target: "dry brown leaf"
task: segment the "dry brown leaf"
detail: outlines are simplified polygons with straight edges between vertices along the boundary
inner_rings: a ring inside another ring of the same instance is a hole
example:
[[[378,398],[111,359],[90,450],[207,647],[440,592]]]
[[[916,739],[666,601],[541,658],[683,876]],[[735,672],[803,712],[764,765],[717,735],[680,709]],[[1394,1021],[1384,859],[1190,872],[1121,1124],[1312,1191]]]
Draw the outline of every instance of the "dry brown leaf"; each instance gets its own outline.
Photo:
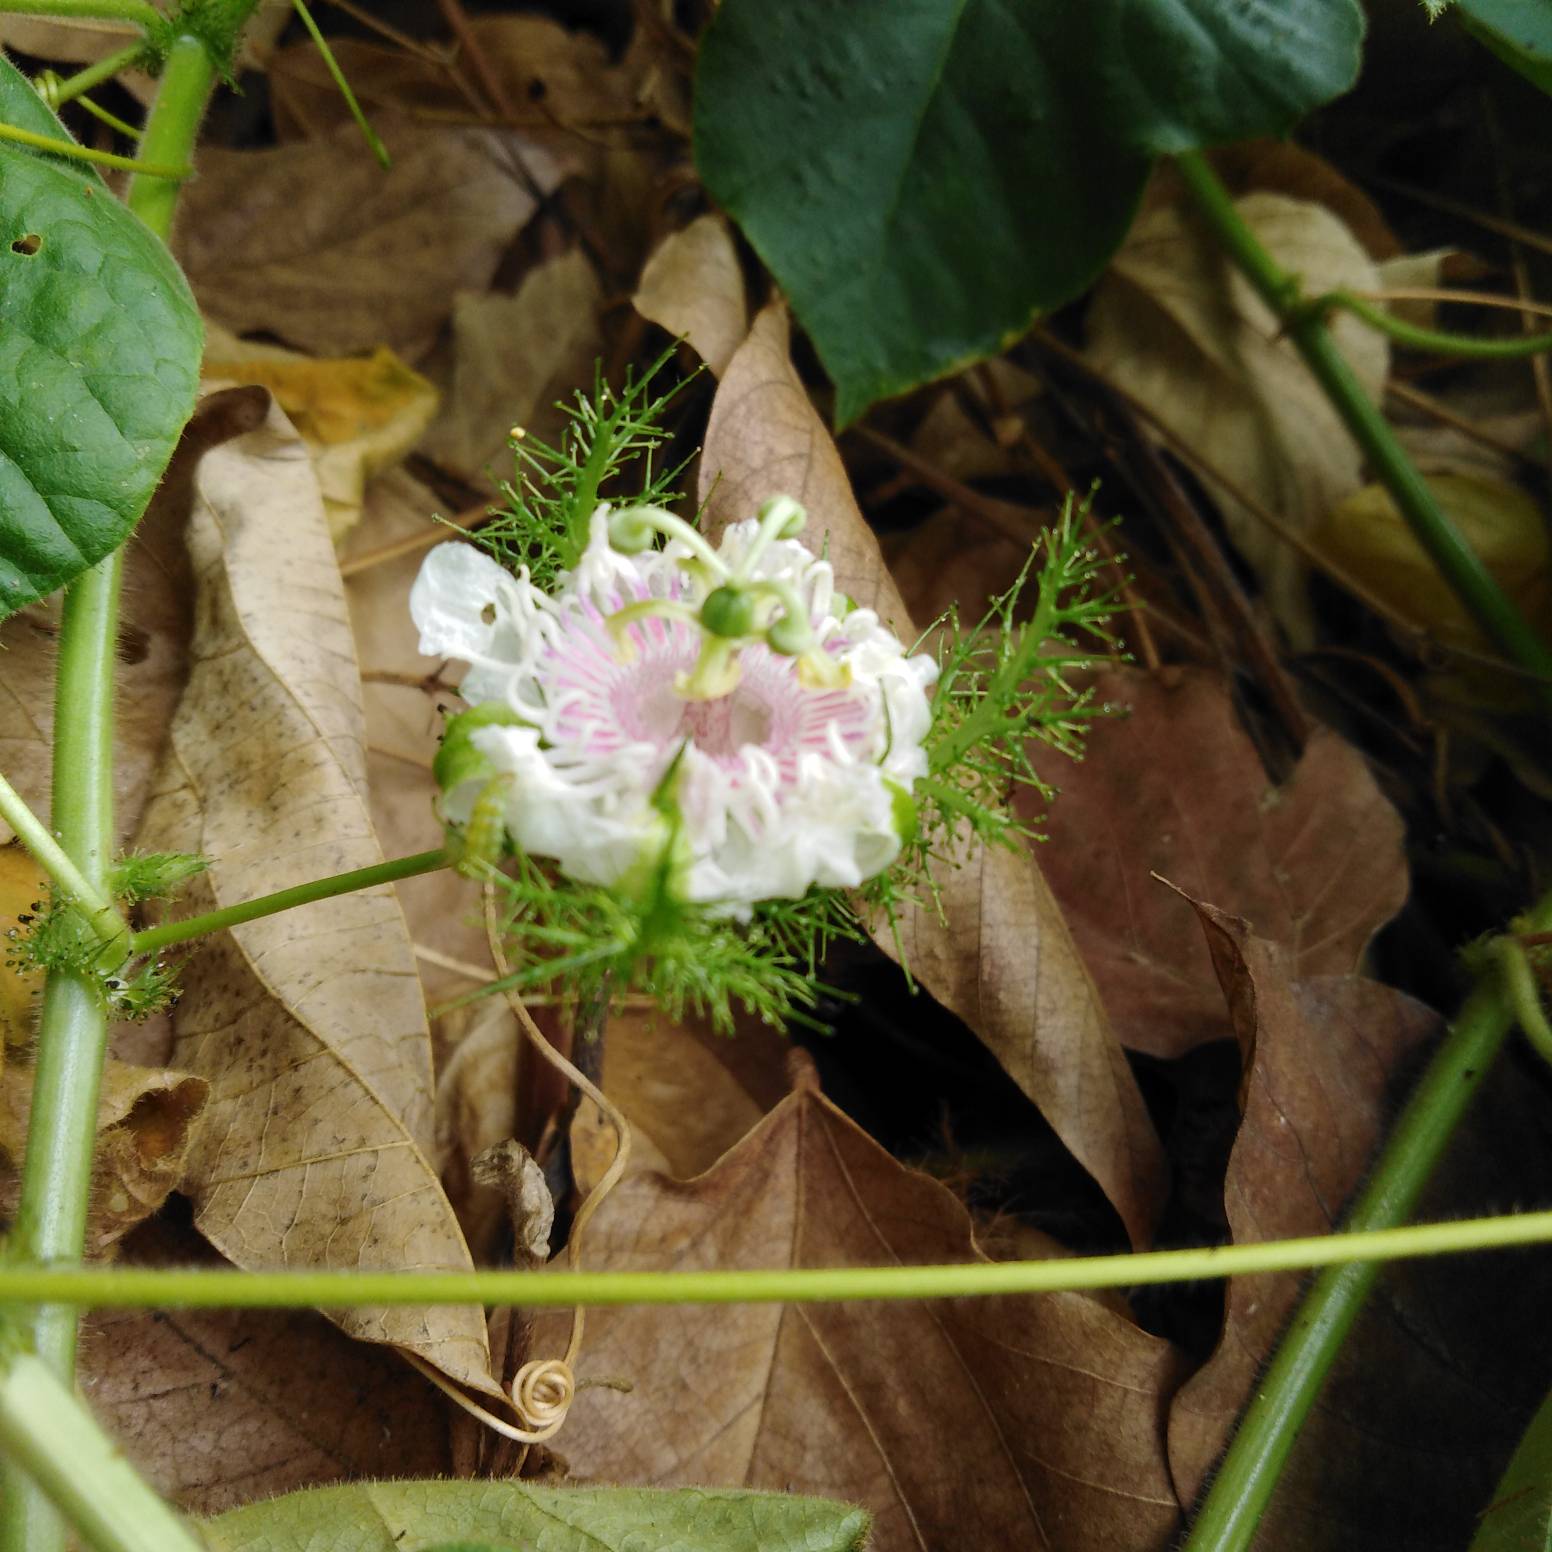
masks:
[[[718,1036],[703,1020],[675,1024],[658,1011],[630,1009],[611,1016],[605,1038],[600,1086],[629,1121],[633,1133],[632,1170],[656,1169],[683,1180],[709,1169],[757,1124],[770,1105],[772,1084],[785,1094],[785,1067],[793,1049],[781,1034],[754,1019],[741,1020],[736,1037]],[[591,1187],[615,1157],[615,1133],[594,1102],[584,1099],[572,1124],[573,1167],[582,1191]]]
[[[1049,838],[1039,857],[1122,1043],[1167,1059],[1230,1033],[1227,1011],[1193,912],[1183,899],[1150,876],[1156,872],[1197,897],[1229,901],[1259,935],[1284,947],[1296,978],[1352,972],[1374,933],[1400,909],[1408,890],[1403,821],[1378,788],[1362,756],[1327,729],[1318,729],[1286,784],[1271,783],[1218,678],[1196,670],[1165,678],[1124,670],[1104,674],[1094,684],[1098,699],[1128,708],[1128,716],[1094,725],[1081,764],[1052,755],[1039,758],[1041,773],[1061,790],[1041,824]]]
[[[1552,1373],[1540,1336],[1552,1287],[1552,1253],[1540,1249],[1516,1260],[1511,1274],[1484,1281],[1484,1262],[1452,1257],[1388,1268],[1353,1330],[1284,1472],[1256,1545],[1268,1552],[1343,1552],[1352,1547],[1396,1546],[1438,1552],[1461,1547]],[[1198,905],[1249,1071],[1241,1127],[1230,1159],[1224,1199],[1234,1240],[1240,1243],[1327,1232],[1362,1178],[1421,1050],[1441,1029],[1437,1015],[1394,990],[1349,976],[1293,981],[1285,954],[1251,934],[1243,920]],[[1175,1395],[1169,1418],[1170,1463],[1183,1501],[1196,1493],[1225,1440],[1299,1293],[1299,1276],[1237,1279],[1228,1286],[1224,1334],[1211,1360]],[[1476,1101],[1418,1215],[1425,1221],[1497,1211],[1550,1169],[1544,1102],[1521,1074],[1499,1066]]]
[[[948,927],[923,909],[905,915],[899,926],[907,960],[921,984],[976,1031],[1115,1205],[1135,1243],[1146,1242],[1165,1183],[1160,1147],[1136,1084],[1060,912],[1031,856],[997,848],[976,854],[942,880]],[[711,529],[753,514],[773,494],[788,493],[808,508],[810,542],[826,542],[839,587],[860,604],[873,608],[908,642],[916,635],[873,535],[857,507],[843,465],[789,360],[787,315],[779,304],[764,309],[730,365],[714,401],[701,462],[700,493]],[[887,928],[878,940],[887,953],[894,949]]]
[[[573,31],[548,18],[534,15],[472,16],[469,32],[526,136],[571,159],[584,154],[614,122],[632,113],[637,61],[615,67],[602,40],[586,31]],[[421,54],[343,36],[332,41],[336,57],[355,94],[377,122],[384,113],[423,114],[428,119],[459,117],[477,120],[487,112],[476,76],[465,59],[443,53],[449,63],[438,62],[433,49]],[[315,47],[305,41],[277,52],[268,64],[271,96],[280,139],[316,138],[351,125],[348,107]]]
[[[206,314],[238,334],[262,330],[316,356],[343,356],[387,346],[412,361],[431,344],[460,290],[483,290],[506,248],[536,207],[510,160],[519,143],[507,130],[436,128],[386,116],[376,125],[393,152],[393,168],[383,171],[349,124],[320,141],[256,151],[204,150],[182,200],[175,248]],[[552,188],[559,174],[548,156],[528,146],[524,158],[543,190]]]
[[[91,1195],[85,1245],[88,1256],[101,1256],[160,1207],[180,1184],[209,1090],[206,1080],[189,1073],[133,1066],[110,1058],[104,1068],[98,1106]],[[0,1214],[13,1218],[19,1184],[18,1167],[25,1150],[32,1095],[32,1067],[12,1064],[0,1082],[0,1150],[7,1158],[0,1176]]]
[[[573,250],[531,268],[515,294],[461,293],[453,308],[451,355],[446,371],[446,406],[423,440],[423,450],[436,461],[475,484],[492,486],[512,474],[509,434],[514,426],[554,446],[566,422],[555,401],[572,399],[575,390],[590,385],[602,342],[598,316],[604,294],[591,263],[581,250]]]
[[[366,484],[371,477],[397,464],[413,447],[436,413],[439,397],[434,386],[382,347],[368,357],[316,359],[276,346],[244,341],[218,325],[208,325],[203,369],[205,378],[265,386],[275,397],[307,445],[317,474],[332,537],[338,542],[360,519]]]
[[[1178,1364],[1172,1349],[1088,1297],[1055,1295],[917,1303],[617,1309],[591,1312],[582,1363],[586,1377],[631,1379],[632,1392],[586,1388],[572,1409],[562,1447],[574,1473],[646,1484],[699,1483],[797,1491],[859,1501],[875,1515],[874,1552],[914,1549],[1163,1549],[1179,1517],[1162,1456],[1159,1416]],[[809,1078],[710,1172],[686,1184],[658,1175],[632,1175],[611,1195],[588,1230],[587,1265],[641,1271],[966,1262],[980,1259],[965,1210],[942,1185],[899,1164],[819,1094]]]
[[[955,508],[945,508],[911,529],[882,538],[883,554],[912,619],[937,620],[949,607],[957,607],[962,620],[973,621],[983,616],[993,597],[1008,590],[1029,556],[1030,548],[969,521]]]
[[[748,311],[743,277],[731,231],[722,216],[708,213],[665,239],[647,261],[632,302],[639,314],[676,336],[683,337],[719,379],[748,332]]]
[[[409,854],[441,845],[444,836],[433,807],[436,791],[430,769],[443,725],[438,706],[449,697],[429,686],[445,663],[419,655],[417,633],[408,613],[408,593],[426,552],[422,549],[353,573],[345,584],[353,633],[363,673],[370,794],[374,827],[387,855]],[[489,958],[476,890],[456,873],[443,871],[404,881],[397,887],[415,944],[452,958],[488,968]],[[402,539],[437,534],[432,515],[445,510],[430,490],[400,469],[374,480],[368,491],[363,520],[343,546],[346,561]],[[434,1005],[473,989],[469,978],[422,959],[420,970],[428,1001]],[[469,1020],[455,1019],[459,1034]]]
[[[155,1488],[190,1513],[211,1514],[258,1498],[344,1478],[445,1475],[449,1467],[445,1402],[389,1351],[352,1342],[313,1312],[238,1310],[157,1312],[124,1310],[89,1315],[82,1331],[81,1384],[94,1413]],[[190,1232],[156,1222],[133,1236],[125,1246],[124,1263],[148,1266],[217,1265],[217,1258]]]
[[[190,961],[176,1014],[174,1062],[211,1080],[210,1109],[188,1169],[197,1225],[227,1257],[244,1266],[467,1267],[468,1253],[431,1164],[431,1072],[426,1017],[401,909],[391,890],[378,888],[253,922],[209,940]],[[264,425],[208,454],[199,465],[190,538],[199,598],[190,683],[171,727],[169,752],[141,829],[143,847],[201,852],[211,863],[188,893],[191,910],[209,909],[381,859],[369,817],[358,676],[346,609],[314,475],[301,441],[273,405]],[[340,1316],[351,1335],[412,1348],[468,1385],[490,1386],[484,1325],[476,1310],[361,1311]]]
[[[1271,313],[1209,233],[1179,203],[1153,209],[1139,218],[1097,289],[1088,314],[1088,359],[1103,375],[1151,407],[1170,429],[1215,468],[1294,528],[1308,534],[1330,509],[1362,484],[1362,455]],[[1237,201],[1237,209],[1276,260],[1297,275],[1309,295],[1336,289],[1373,291],[1379,283],[1374,263],[1339,217],[1321,205],[1257,191]],[[1297,635],[1309,631],[1303,559],[1225,492],[1218,495],[1234,543],[1256,569],[1279,616]],[[1332,319],[1332,335],[1369,395],[1379,397],[1388,372],[1389,348],[1383,336],[1347,315]]]

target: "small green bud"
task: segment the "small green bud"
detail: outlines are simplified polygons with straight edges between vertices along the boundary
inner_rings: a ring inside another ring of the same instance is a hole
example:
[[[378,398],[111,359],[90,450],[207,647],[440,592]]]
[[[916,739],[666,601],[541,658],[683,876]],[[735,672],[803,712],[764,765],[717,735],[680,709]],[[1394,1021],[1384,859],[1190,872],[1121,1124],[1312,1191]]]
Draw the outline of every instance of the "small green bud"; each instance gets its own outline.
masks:
[[[788,540],[797,538],[804,528],[806,521],[806,510],[791,497],[783,495],[771,498],[762,505],[759,514],[759,521],[762,527],[784,513],[784,520],[772,536],[777,539]]]
[[[654,544],[658,531],[656,525],[639,509],[626,509],[612,513],[609,519],[609,537],[611,546],[620,553],[630,555],[644,552]]]
[[[483,703],[450,719],[433,762],[433,775],[441,792],[448,792],[470,779],[490,776],[494,772],[487,758],[472,742],[472,734],[482,727],[521,725],[522,719],[511,707],[502,702],[492,701]]]
[[[133,903],[171,895],[184,883],[207,869],[209,860],[197,855],[176,853],[130,854],[119,858],[109,871],[108,884],[110,892],[115,898]]]
[[[751,635],[754,631],[755,601],[748,593],[738,588],[724,585],[715,589],[706,597],[701,609],[700,620],[705,629],[717,636],[734,639]]]
[[[772,651],[784,656],[798,656],[814,647],[815,640],[812,628],[808,620],[785,613],[771,624],[766,634],[766,641]]]

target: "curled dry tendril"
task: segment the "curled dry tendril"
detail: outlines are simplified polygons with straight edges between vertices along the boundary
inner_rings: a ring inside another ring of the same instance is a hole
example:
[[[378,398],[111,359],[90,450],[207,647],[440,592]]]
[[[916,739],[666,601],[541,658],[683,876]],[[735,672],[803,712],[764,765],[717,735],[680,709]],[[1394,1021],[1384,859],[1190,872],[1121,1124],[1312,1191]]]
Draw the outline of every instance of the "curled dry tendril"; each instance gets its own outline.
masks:
[[[547,1441],[561,1429],[578,1388],[574,1368],[582,1346],[586,1311],[579,1305],[573,1309],[570,1337],[564,1357],[529,1360],[518,1371],[510,1385],[510,1401],[521,1426],[516,1426],[480,1405],[417,1354],[405,1352],[406,1359],[422,1374],[472,1416],[502,1436],[525,1445]],[[504,992],[510,1008],[537,1052],[597,1105],[615,1132],[617,1143],[614,1159],[583,1201],[574,1218],[567,1244],[567,1259],[573,1270],[580,1268],[584,1228],[627,1169],[631,1140],[627,1120],[597,1086],[546,1039],[515,989]],[[486,928],[493,961],[503,981],[511,972],[499,932],[493,884],[487,880],[483,891]]]

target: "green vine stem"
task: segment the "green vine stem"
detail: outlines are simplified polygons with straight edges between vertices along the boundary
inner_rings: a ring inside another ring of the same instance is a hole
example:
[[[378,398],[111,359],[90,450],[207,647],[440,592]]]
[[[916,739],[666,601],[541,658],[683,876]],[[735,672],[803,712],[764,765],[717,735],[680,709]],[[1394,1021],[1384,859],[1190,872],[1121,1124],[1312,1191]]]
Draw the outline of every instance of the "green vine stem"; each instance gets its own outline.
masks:
[[[68,900],[80,911],[103,939],[105,948],[121,938],[127,941],[128,927],[103,888],[94,886],[49,830],[4,777],[0,775],[0,818],[10,825],[22,845]]]
[[[131,68],[142,62],[148,51],[144,42],[137,42],[110,54],[64,79],[52,71],[44,71],[33,84],[49,107],[55,110],[115,76],[122,70]]]
[[[146,0],[6,0],[1,10],[11,14],[47,16],[70,20],[104,20],[129,22],[150,31],[165,27],[166,16]]]
[[[1525,357],[1552,351],[1552,333],[1495,338],[1466,335],[1416,326],[1397,316],[1386,308],[1347,291],[1330,291],[1301,304],[1300,311],[1318,320],[1338,309],[1348,311],[1376,330],[1409,347],[1467,358],[1498,359]]]
[[[21,1467],[97,1552],[201,1552],[201,1544],[171,1508],[141,1479],[81,1401],[40,1358],[25,1352],[0,1353],[0,1445],[8,1459]]]
[[[29,1128],[10,1249],[18,1258],[35,1263],[78,1263],[83,1251],[102,1064],[106,1049],[107,1011],[98,988],[79,974],[56,970],[45,983]],[[113,848],[113,690],[122,554],[119,550],[72,582],[66,594],[60,632],[53,762],[53,824],[61,844],[93,890],[102,895]],[[198,126],[217,72],[203,41],[182,35],[169,50],[143,141],[147,163],[184,167],[191,160]],[[66,1529],[48,1496],[11,1454],[5,1463],[0,1552],[62,1552]],[[18,1335],[48,1369],[67,1385],[74,1377],[77,1313],[67,1305],[45,1304],[27,1309],[18,1321]],[[27,0],[11,9],[57,16],[112,16],[157,28],[165,22],[160,12],[135,0],[92,0],[87,5],[54,0]],[[180,185],[142,173],[132,177],[126,201],[157,235],[167,240]]]
[[[1281,322],[1325,394],[1365,454],[1374,476],[1385,485],[1411,530],[1468,611],[1510,659],[1535,676],[1543,702],[1552,709],[1552,651],[1504,593],[1441,507],[1375,404],[1369,398],[1317,313],[1311,311],[1296,276],[1284,270],[1271,256],[1237,210],[1231,197],[1201,152],[1179,154],[1174,163],[1200,213],[1232,259]]]
[[[176,184],[190,174],[189,166],[146,162],[30,131],[6,124],[0,124],[0,139],[70,158],[121,170],[129,170]]]
[[[1509,934],[1497,939],[1494,949],[1515,1018],[1530,1044],[1545,1061],[1552,1065],[1552,1028],[1543,1005],[1541,991],[1524,945],[1515,934]]]
[[[1015,1262],[676,1272],[453,1271],[387,1272],[0,1266],[0,1302],[51,1301],[94,1308],[324,1308],[474,1304],[544,1307],[747,1303],[888,1301],[1102,1289],[1340,1266],[1374,1266],[1389,1260],[1500,1249],[1552,1242],[1552,1210],[1260,1243],[1133,1254]]]
[[[326,877],[186,919],[163,924],[134,933],[129,941],[132,955],[156,952],[164,947],[324,899],[425,874],[453,865],[453,858],[446,850],[437,849]]]
[[[107,1014],[99,989],[86,975],[60,970],[47,977],[40,1017],[28,1135],[10,1247],[19,1258],[42,1262],[79,1260],[83,1250],[94,1150],[98,1093],[107,1037]],[[62,612],[56,694],[52,813],[55,834],[95,897],[102,898],[114,841],[112,810],[113,739],[112,692],[122,551],[90,568],[68,588]],[[64,1545],[64,1528],[53,1504],[6,1461],[0,1543],[5,1552],[50,1552]],[[46,1305],[30,1309],[19,1322],[20,1334],[42,1363],[67,1383],[74,1374],[77,1315],[69,1306]]]
[[[1261,1378],[1198,1513],[1182,1552],[1243,1552],[1251,1546],[1258,1525],[1308,1413],[1380,1272],[1378,1260],[1333,1266],[1318,1277],[1302,1301],[1268,1369]],[[1388,1139],[1368,1183],[1348,1213],[1347,1227],[1352,1235],[1392,1232],[1410,1216],[1465,1110],[1490,1069],[1516,1017],[1514,990],[1497,970],[1495,954],[1490,972],[1468,999],[1424,1073]],[[1552,899],[1545,899],[1527,919],[1533,928],[1552,923]],[[1526,1214],[1521,1223],[1546,1214]]]

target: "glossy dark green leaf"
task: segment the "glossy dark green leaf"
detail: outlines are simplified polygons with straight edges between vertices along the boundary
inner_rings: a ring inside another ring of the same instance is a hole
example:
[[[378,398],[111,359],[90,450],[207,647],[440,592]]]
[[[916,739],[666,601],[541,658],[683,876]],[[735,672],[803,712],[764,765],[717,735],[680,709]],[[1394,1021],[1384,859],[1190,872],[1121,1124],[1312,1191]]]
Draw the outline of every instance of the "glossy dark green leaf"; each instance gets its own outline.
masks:
[[[61,586],[122,544],[148,503],[194,404],[202,332],[197,310],[181,273],[160,241],[108,191],[94,170],[75,162],[0,141],[0,444],[0,619]],[[10,63],[0,58],[0,115],[38,133],[68,140],[67,133]]]
[[[758,1552],[858,1552],[866,1537],[868,1518],[863,1510],[831,1501],[769,1493],[714,1489],[548,1488],[512,1481],[395,1481],[310,1489],[229,1511],[204,1522],[201,1529],[212,1552],[416,1552],[467,1545],[496,1552],[542,1546],[545,1552]]]
[[[1456,0],[1455,12],[1470,32],[1508,64],[1546,93],[1552,94],[1552,0]]]
[[[1344,90],[1356,74],[1362,20],[1356,0],[800,0],[723,0],[702,40],[696,87],[695,150],[703,181],[739,224],[781,284],[837,387],[836,420],[845,425],[871,404],[1006,347],[1038,315],[1083,291],[1124,236],[1153,155],[1284,130],[1310,108]]]

